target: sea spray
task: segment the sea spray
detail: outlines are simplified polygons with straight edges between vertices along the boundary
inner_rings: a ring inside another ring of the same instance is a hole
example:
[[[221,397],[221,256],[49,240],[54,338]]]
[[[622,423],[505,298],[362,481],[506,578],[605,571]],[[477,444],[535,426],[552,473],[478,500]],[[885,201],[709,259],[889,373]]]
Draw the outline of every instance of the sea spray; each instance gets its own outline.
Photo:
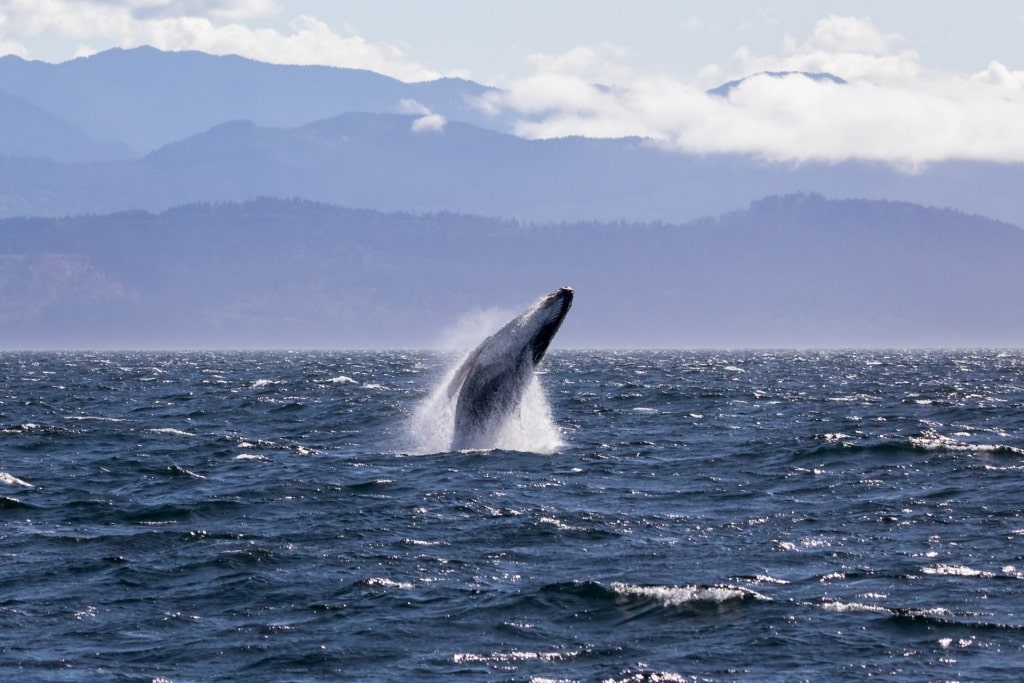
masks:
[[[413,452],[432,453],[466,449],[479,450],[493,449],[542,453],[552,453],[564,446],[561,431],[553,421],[551,407],[536,374],[536,368],[572,303],[573,290],[563,287],[537,300],[524,312],[509,321],[509,314],[493,309],[471,312],[464,316],[444,335],[448,342],[446,348],[463,350],[451,356],[451,361],[441,380],[414,412],[409,424]]]
[[[562,431],[554,422],[550,404],[538,378],[535,374],[529,382],[517,409],[510,414],[499,433],[494,445],[495,449],[549,454],[555,452],[564,446]],[[438,383],[414,411],[409,423],[409,432],[412,452],[418,454],[436,453],[450,450],[454,432],[454,416],[458,395],[448,397],[448,386],[466,355],[456,356]]]

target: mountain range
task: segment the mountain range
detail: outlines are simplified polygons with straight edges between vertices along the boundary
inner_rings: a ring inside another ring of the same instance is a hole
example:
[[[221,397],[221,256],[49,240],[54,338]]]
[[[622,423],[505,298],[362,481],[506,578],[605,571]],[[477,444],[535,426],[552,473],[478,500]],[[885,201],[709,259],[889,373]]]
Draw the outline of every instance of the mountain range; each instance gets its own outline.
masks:
[[[510,134],[511,118],[486,114],[476,103],[490,88],[457,78],[409,84],[366,71],[321,67],[283,66],[193,52],[171,53],[141,48],[109,51],[59,64],[29,62],[13,56],[0,58],[0,114],[5,114],[5,131],[0,136],[0,216],[55,216],[139,209],[159,212],[185,203],[270,197],[295,198],[380,211],[454,211],[540,221],[609,220],[682,222],[741,208],[765,196],[808,191],[829,197],[897,200],[957,209],[1024,225],[1024,205],[1015,198],[1024,183],[1024,165],[963,161],[936,163],[911,173],[884,164],[860,162],[784,164],[739,154],[695,155],[667,149],[649,140],[569,138],[531,141]],[[808,74],[814,79],[842,82],[829,74]]]
[[[156,214],[141,211],[60,219],[29,218],[0,220],[0,348],[443,348],[460,329],[471,342],[492,331],[483,322],[501,323],[538,296],[566,283],[577,288],[576,303],[559,336],[559,345],[591,347],[793,347],[1020,346],[1024,341],[1024,293],[1017,270],[1024,259],[1024,230],[977,216],[895,202],[826,199],[814,194],[764,198],[744,210],[688,223],[568,223],[543,225],[454,213],[378,213],[290,199],[191,205]]]
[[[899,200],[977,213],[1024,225],[1024,205],[1016,200],[1016,188],[1024,187],[1024,165],[951,161],[911,174],[884,165],[860,163],[780,165],[738,155],[693,156],[677,153],[640,139],[584,139],[528,140],[453,120],[440,129],[416,130],[417,115],[349,113],[292,128],[262,127],[248,121],[231,121],[154,151],[140,159],[86,163],[37,158],[0,158],[0,217],[26,215],[55,216],[140,209],[162,211],[178,205],[204,201],[242,201],[262,197],[296,198],[379,211],[454,211],[538,221],[608,220],[682,222],[737,209],[767,195],[809,191],[831,197]]]
[[[534,296],[567,282],[580,288],[571,323],[560,337],[567,344],[617,346],[791,346],[1022,345],[1022,289],[1015,275],[1022,259],[1024,165],[950,160],[909,171],[876,162],[777,164],[745,154],[686,154],[640,138],[528,140],[515,135],[512,114],[490,114],[478,103],[492,88],[457,78],[410,84],[362,70],[264,64],[241,58],[140,48],[105,52],[57,65],[0,57],[0,348],[412,346],[438,344],[439,328],[455,325],[467,311],[513,311]],[[805,74],[814,79],[844,85],[832,74]],[[727,98],[737,80],[709,92]]]

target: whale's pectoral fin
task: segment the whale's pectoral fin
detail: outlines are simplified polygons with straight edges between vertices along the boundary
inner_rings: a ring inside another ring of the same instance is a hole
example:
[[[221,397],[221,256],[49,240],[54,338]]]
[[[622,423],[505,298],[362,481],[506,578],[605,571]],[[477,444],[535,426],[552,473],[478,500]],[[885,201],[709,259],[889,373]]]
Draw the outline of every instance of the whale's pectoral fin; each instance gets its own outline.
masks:
[[[447,395],[449,399],[455,396],[475,363],[482,349],[482,345],[471,352],[457,371],[450,382],[447,388]]]

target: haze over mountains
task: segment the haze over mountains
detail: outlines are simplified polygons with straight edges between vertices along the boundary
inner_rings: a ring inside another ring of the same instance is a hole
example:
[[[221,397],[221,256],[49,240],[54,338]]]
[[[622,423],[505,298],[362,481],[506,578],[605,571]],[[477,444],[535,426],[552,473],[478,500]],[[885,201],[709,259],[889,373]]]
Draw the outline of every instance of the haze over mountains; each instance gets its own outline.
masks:
[[[558,285],[573,284],[580,292],[563,343],[585,346],[883,346],[1019,345],[1024,343],[1024,291],[1015,274],[1024,258],[1023,164],[947,161],[913,171],[865,162],[778,164],[745,155],[691,155],[636,138],[527,140],[513,135],[512,115],[488,113],[478,102],[490,88],[461,79],[406,83],[365,71],[263,64],[240,58],[140,49],[111,51],[57,65],[0,57],[0,239],[0,347],[331,347],[432,345],[463,314],[495,308],[512,310]],[[841,85],[830,73],[809,76]],[[735,81],[715,90],[726,97]]]
[[[617,347],[635,345],[673,347],[772,346],[939,346],[1014,345],[1024,338],[1024,292],[1019,284],[1019,265],[1024,257],[1024,230],[991,220],[907,204],[797,195],[761,200],[744,211],[682,225],[655,223],[583,223],[536,225],[456,214],[387,214],[298,201],[263,200],[246,203],[182,207],[157,215],[140,212],[62,219],[8,219],[1,221],[0,268],[0,326],[10,347],[48,347],[57,339],[74,348],[374,347],[444,346],[449,333],[481,317],[498,324],[538,295],[567,282],[580,292],[572,314],[559,337],[561,345]]]

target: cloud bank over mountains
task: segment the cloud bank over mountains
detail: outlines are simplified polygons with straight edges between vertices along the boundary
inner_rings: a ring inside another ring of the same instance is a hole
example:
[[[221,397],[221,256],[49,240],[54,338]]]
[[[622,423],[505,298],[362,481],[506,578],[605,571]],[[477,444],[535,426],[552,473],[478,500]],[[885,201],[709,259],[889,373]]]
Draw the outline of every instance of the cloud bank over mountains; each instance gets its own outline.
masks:
[[[701,75],[723,79],[732,73],[751,74],[722,97],[708,92],[704,83],[663,75],[635,74],[615,64],[613,47],[577,48],[566,55],[535,57],[536,72],[484,97],[483,104],[489,111],[513,110],[521,115],[515,132],[529,138],[641,136],[689,153],[742,153],[778,162],[865,160],[890,163],[913,170],[932,162],[952,159],[1024,162],[1024,71],[1014,71],[997,61],[968,78],[926,70],[899,34],[885,34],[868,20],[832,15],[818,22],[811,37],[801,43],[788,37],[779,55],[756,55],[741,47],[728,65],[709,65]],[[808,72],[838,75],[845,83],[807,77]]]
[[[956,74],[929,69],[908,37],[879,27],[869,18],[833,15],[818,20],[808,36],[785,36],[775,53],[760,53],[741,45],[725,63],[707,65],[691,77],[664,70],[637,71],[626,64],[629,48],[609,43],[579,46],[560,54],[533,54],[526,58],[533,73],[501,82],[476,103],[483,111],[515,120],[514,133],[532,139],[580,136],[603,138],[641,136],[669,149],[698,154],[738,153],[782,163],[861,161],[884,162],[912,172],[942,160],[975,160],[1024,163],[1024,71],[994,60],[974,74]],[[312,15],[296,15],[284,30],[267,19],[285,15],[285,3],[265,0],[0,0],[0,51],[30,57],[22,37],[54,36],[76,40],[82,56],[112,44],[122,47],[149,45],[168,51],[197,50],[213,54],[235,54],[270,63],[315,64],[371,70],[409,82],[464,75],[469,72],[442,73],[420,63],[397,45],[366,40],[346,25],[341,30]],[[708,93],[708,89],[734,77],[744,79],[724,96]],[[421,130],[443,131],[444,120],[437,117],[422,119]],[[845,83],[809,78],[804,73],[827,73],[840,77]],[[687,30],[701,30],[701,20],[694,16]],[[767,76],[766,72],[788,72],[785,76]]]

